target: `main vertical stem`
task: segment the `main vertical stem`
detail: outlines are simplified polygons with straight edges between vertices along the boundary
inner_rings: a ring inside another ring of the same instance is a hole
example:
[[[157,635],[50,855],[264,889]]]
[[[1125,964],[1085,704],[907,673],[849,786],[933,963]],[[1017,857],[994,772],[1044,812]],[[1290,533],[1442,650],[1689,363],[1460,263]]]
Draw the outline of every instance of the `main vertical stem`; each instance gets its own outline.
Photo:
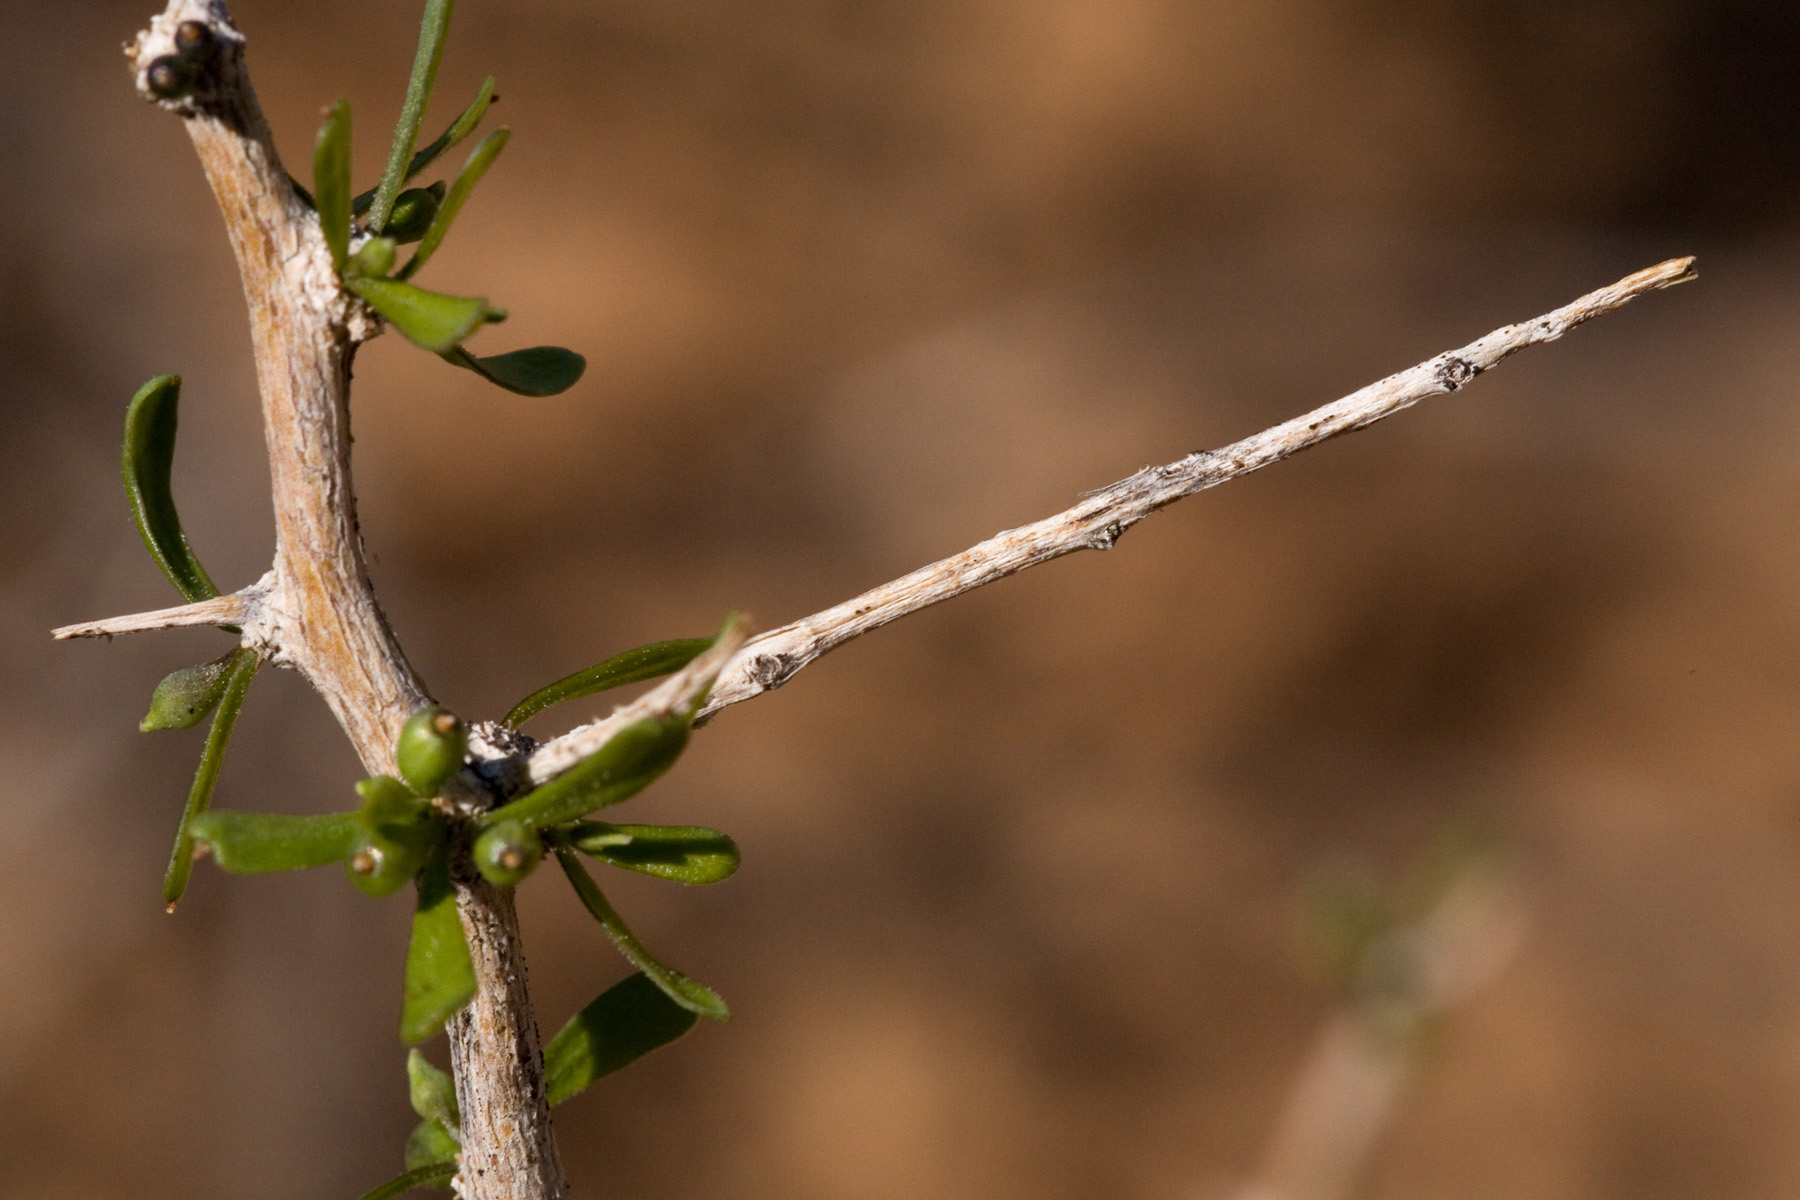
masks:
[[[214,47],[190,92],[164,103],[183,117],[221,209],[240,269],[251,321],[276,514],[275,586],[269,597],[276,621],[274,661],[300,670],[325,698],[370,773],[394,773],[394,741],[407,716],[428,697],[375,599],[361,549],[351,475],[348,395],[351,358],[358,343],[380,330],[338,283],[313,210],[298,198],[278,157],[243,63],[243,42],[221,0],[172,0],[128,51],[147,100],[149,66],[176,51],[175,32],[184,21],[205,25]],[[566,1200],[568,1192],[550,1126],[542,1059],[527,991],[522,946],[510,889],[494,889],[472,873],[458,884],[459,906],[479,984],[475,999],[450,1024],[452,1055],[463,1119],[462,1167],[455,1186],[466,1200]]]
[[[495,887],[477,876],[457,883],[459,909],[479,982],[475,999],[449,1021],[448,1032],[462,1124],[463,1150],[457,1188],[464,1200],[564,1200],[569,1195],[550,1121],[540,1043],[527,988],[526,971],[512,889]]]

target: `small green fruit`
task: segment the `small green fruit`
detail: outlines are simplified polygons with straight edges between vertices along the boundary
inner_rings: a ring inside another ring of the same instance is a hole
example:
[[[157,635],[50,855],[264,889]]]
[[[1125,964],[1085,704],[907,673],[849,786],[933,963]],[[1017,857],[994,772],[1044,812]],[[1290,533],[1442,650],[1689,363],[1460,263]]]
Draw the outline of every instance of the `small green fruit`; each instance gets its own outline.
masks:
[[[396,256],[394,238],[379,236],[368,239],[358,250],[347,265],[349,271],[358,275],[377,278],[385,276],[393,268]]]
[[[444,189],[441,182],[429,188],[413,188],[402,191],[396,198],[388,220],[381,232],[401,244],[416,242],[424,237],[437,215]]]
[[[510,886],[522,881],[535,867],[542,858],[542,845],[539,836],[521,821],[507,819],[482,832],[476,840],[473,849],[476,866],[484,878],[497,885]]]
[[[390,896],[410,882],[423,866],[430,849],[429,843],[399,840],[364,831],[355,841],[344,861],[347,876],[355,886],[366,894],[377,897]]]
[[[435,796],[444,782],[460,768],[466,755],[468,735],[466,723],[441,706],[431,705],[416,710],[403,727],[396,744],[396,761],[402,777],[409,787],[420,796]]]
[[[175,31],[174,40],[178,52],[182,57],[201,62],[210,57],[217,44],[212,30],[203,21],[189,20],[180,23]]]
[[[192,89],[197,76],[196,66],[191,59],[170,55],[156,58],[146,70],[146,86],[152,95],[161,100],[176,100],[188,94]]]

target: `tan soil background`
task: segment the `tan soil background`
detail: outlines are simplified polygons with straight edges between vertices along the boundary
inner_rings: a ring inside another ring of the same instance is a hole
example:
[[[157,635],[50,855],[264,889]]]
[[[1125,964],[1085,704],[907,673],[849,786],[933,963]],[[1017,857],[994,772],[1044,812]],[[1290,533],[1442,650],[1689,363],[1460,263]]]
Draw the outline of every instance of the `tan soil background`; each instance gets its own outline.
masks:
[[[1720,1199],[1800,1193],[1800,152],[1800,14],[1781,3],[1314,0],[462,0],[430,125],[437,127],[492,69],[516,137],[423,281],[511,307],[478,349],[560,341],[589,355],[587,379],[561,399],[502,394],[387,336],[360,357],[354,415],[365,534],[387,610],[437,696],[472,717],[628,645],[708,631],[732,608],[768,627],[836,601],[1150,463],[1228,441],[1667,256],[1700,253],[1702,283],[1649,299],[1419,411],[1168,511],[1102,554],[1059,562],[882,631],[719,720],[624,819],[713,824],[740,839],[743,871],[712,890],[614,878],[614,897],[654,949],[727,995],[736,1011],[562,1109],[559,1139],[580,1197],[1210,1199],[1248,1171],[1328,1003],[1295,952],[1296,889],[1320,862],[1351,854],[1397,870],[1450,814],[1484,808],[1514,839],[1538,923],[1506,975],[1442,1028],[1427,1072],[1373,1162],[1369,1197]],[[162,915],[157,881],[202,735],[135,732],[156,679],[225,649],[207,630],[53,646],[50,626],[173,602],[133,533],[115,473],[124,401],[154,372],[186,377],[176,490],[198,551],[227,586],[262,573],[272,538],[246,325],[220,222],[178,123],[135,99],[118,53],[148,2],[1,3],[0,236],[2,806],[8,919],[0,923],[0,1197],[352,1197],[395,1170],[410,1118],[395,1036],[405,903],[366,900],[333,875],[229,879],[203,864],[178,915]],[[320,107],[343,95],[355,104],[359,173],[372,182],[405,81],[418,4],[235,2],[258,86],[286,158],[303,178]],[[346,807],[357,768],[319,703],[288,673],[254,686],[217,802],[246,810]],[[625,970],[550,871],[522,889],[533,985],[548,1030]]]

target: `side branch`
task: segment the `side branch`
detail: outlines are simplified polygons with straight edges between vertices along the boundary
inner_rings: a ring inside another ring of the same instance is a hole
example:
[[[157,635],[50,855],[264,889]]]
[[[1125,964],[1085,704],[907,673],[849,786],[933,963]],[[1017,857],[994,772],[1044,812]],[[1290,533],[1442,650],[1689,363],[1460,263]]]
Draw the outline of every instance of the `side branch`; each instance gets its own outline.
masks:
[[[52,631],[53,638],[59,640],[75,638],[110,637],[116,634],[194,626],[241,626],[249,623],[259,607],[262,593],[253,588],[186,605],[65,626]]]
[[[1641,295],[1695,279],[1694,258],[1684,256],[1643,270],[1531,321],[1502,327],[1460,349],[1449,351],[1320,408],[1221,449],[1197,452],[1170,464],[1149,468],[1088,495],[1074,507],[1047,519],[1001,533],[966,550],[840,604],[752,639],[723,669],[699,720],[780,686],[806,665],[842,644],[911,613],[1057,557],[1085,549],[1110,549],[1126,529],[1178,499],[1245,475],[1342,434],[1361,429],[1432,396],[1452,393],[1519,350],[1558,339],[1584,322],[1619,308]],[[542,746],[533,760],[561,758],[561,738]]]

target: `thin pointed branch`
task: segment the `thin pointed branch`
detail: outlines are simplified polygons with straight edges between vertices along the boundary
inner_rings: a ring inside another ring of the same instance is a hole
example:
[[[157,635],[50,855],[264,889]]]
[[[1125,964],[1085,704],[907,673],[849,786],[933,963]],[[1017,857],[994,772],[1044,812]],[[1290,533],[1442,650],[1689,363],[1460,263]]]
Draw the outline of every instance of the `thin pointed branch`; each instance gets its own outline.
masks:
[[[1517,351],[1557,339],[1587,321],[1620,308],[1639,296],[1695,279],[1694,257],[1667,260],[1528,322],[1505,326],[1459,349],[1445,352],[1320,408],[1220,449],[1193,453],[1173,463],[1149,468],[1087,495],[1080,503],[1050,518],[1001,533],[973,547],[820,612],[756,637],[724,669],[698,719],[703,722],[723,709],[779,687],[806,665],[846,642],[911,613],[1063,555],[1086,549],[1107,550],[1134,524],[1179,499],[1243,476],[1348,432],[1361,429],[1433,396],[1454,393]],[[562,739],[555,739],[536,751],[536,758],[562,758]]]
[[[59,640],[78,638],[111,637],[118,634],[196,626],[242,626],[250,623],[257,614],[266,591],[254,587],[190,604],[64,626],[52,631],[53,638]]]

